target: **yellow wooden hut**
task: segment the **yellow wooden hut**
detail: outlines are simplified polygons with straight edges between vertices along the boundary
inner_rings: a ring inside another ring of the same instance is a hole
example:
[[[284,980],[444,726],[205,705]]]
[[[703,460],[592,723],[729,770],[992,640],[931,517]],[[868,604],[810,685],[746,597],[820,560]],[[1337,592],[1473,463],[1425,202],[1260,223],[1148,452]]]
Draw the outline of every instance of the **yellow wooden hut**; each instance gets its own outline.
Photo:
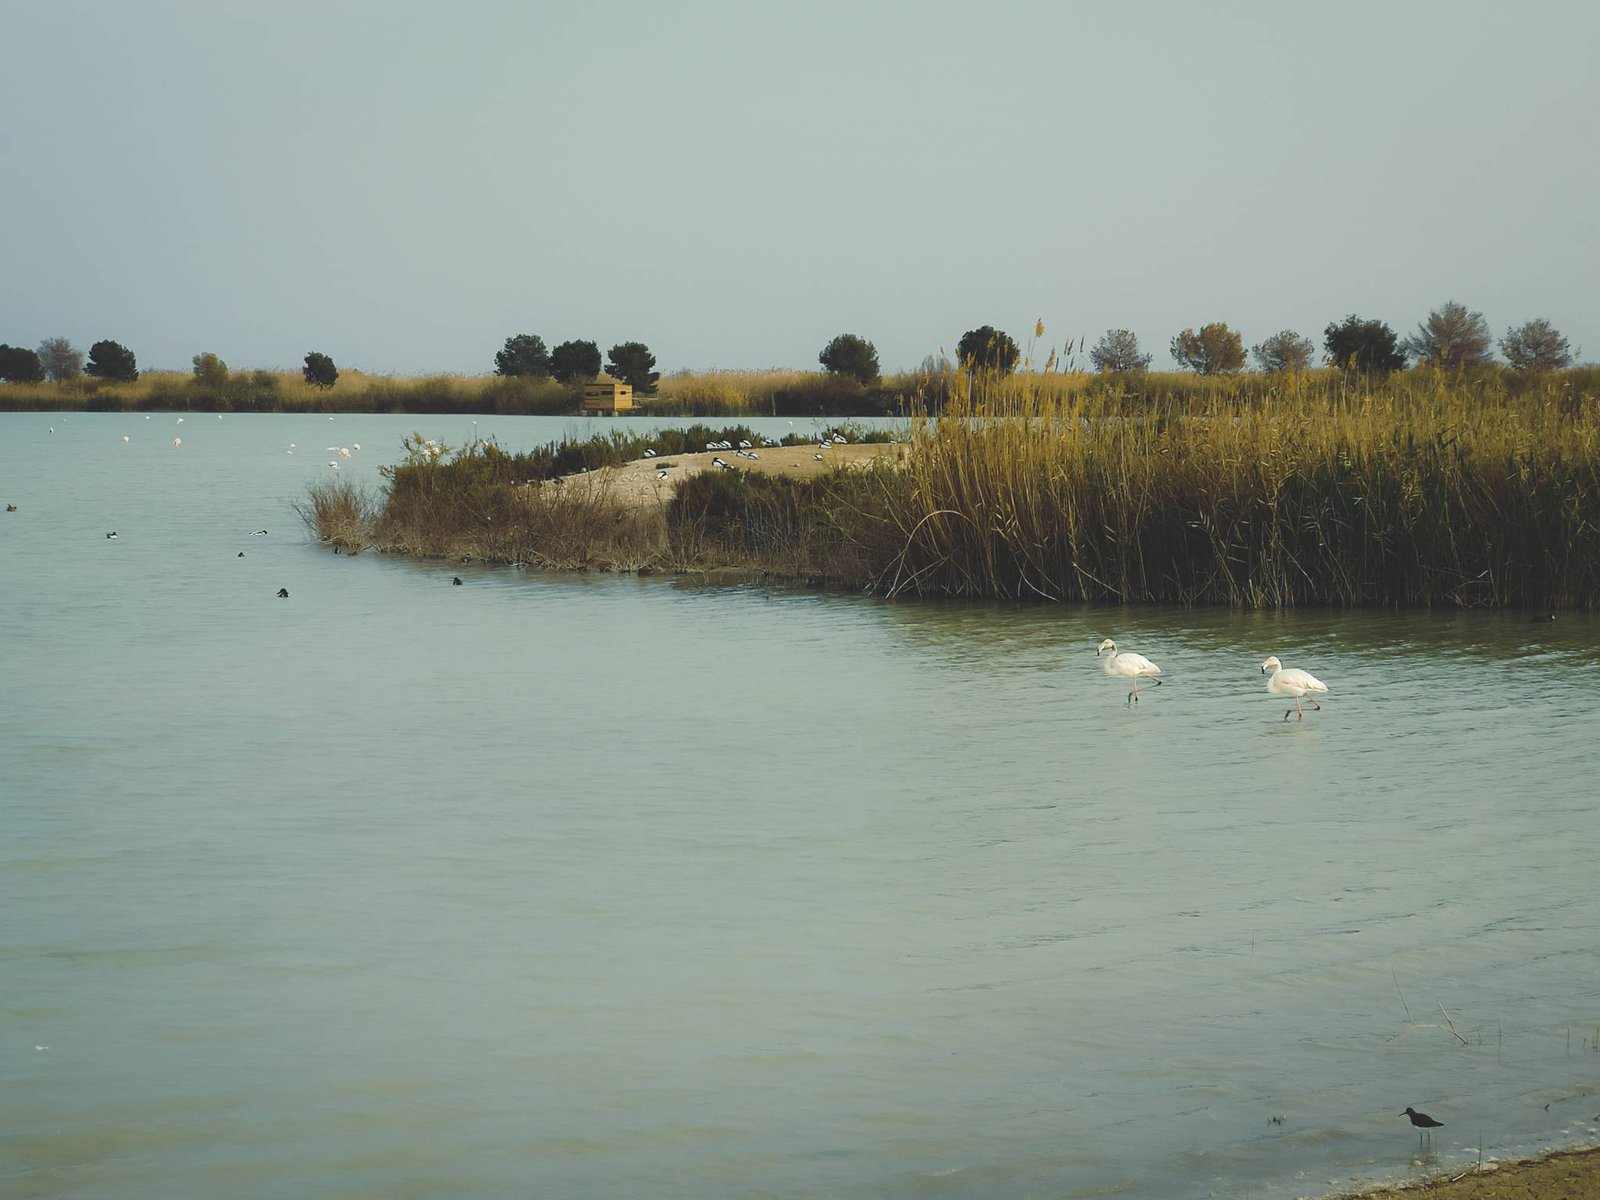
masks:
[[[584,382],[582,390],[582,413],[587,414],[613,414],[632,411],[633,407],[632,386],[603,373],[594,379]]]

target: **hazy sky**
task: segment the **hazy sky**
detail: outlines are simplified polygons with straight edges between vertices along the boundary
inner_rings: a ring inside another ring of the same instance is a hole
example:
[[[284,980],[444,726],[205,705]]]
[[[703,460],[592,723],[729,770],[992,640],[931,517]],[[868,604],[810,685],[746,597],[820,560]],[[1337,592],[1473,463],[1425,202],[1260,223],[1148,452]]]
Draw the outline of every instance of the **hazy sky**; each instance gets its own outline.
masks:
[[[912,366],[985,322],[1025,340],[1042,317],[1046,345],[1125,326],[1170,370],[1167,343],[1179,329],[1225,319],[1251,344],[1285,327],[1313,337],[1351,311],[1411,333],[1429,310],[1452,298],[1484,312],[1493,330],[1545,315],[1590,359],[1600,359],[1600,6],[1594,0],[1263,2],[703,2],[0,0],[0,342],[32,347],[48,336],[123,342],[146,368],[187,368],[194,353],[214,351],[234,367],[294,367],[314,348],[344,367],[385,373],[486,372],[509,335],[647,342],[663,369],[810,366],[829,337],[848,330],[874,340],[886,370]]]

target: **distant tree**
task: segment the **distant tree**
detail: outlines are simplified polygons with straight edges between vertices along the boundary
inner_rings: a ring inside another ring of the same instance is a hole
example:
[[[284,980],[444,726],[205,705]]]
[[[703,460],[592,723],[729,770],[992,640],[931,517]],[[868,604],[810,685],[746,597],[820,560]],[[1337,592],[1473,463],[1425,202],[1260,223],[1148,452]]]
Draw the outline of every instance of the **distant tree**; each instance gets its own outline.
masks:
[[[1186,329],[1172,339],[1170,350],[1172,357],[1182,365],[1202,375],[1211,375],[1236,371],[1245,365],[1245,353],[1241,337],[1224,323],[1215,322],[1203,326],[1198,333],[1191,329]]]
[[[550,355],[543,340],[538,335],[520,334],[507,339],[502,350],[495,355],[496,374],[503,376],[523,376],[548,377],[551,369]]]
[[[52,382],[70,381],[82,375],[84,364],[83,355],[74,348],[68,339],[60,337],[46,339],[39,345],[37,352],[48,380]]]
[[[114,382],[132,382],[138,378],[135,355],[119,343],[109,340],[102,340],[91,345],[85,371],[88,375]]]
[[[327,354],[313,351],[306,354],[304,362],[303,375],[307,383],[323,390],[331,389],[336,383],[338,378],[338,370],[333,360]]]
[[[194,379],[201,385],[212,388],[220,387],[226,384],[229,377],[229,369],[226,363],[213,353],[206,352],[194,356],[192,360]]]
[[[986,325],[964,333],[958,344],[957,358],[960,365],[968,371],[991,370],[1003,375],[1009,375],[1014,371],[1020,357],[1020,350],[1015,341],[1005,333]]]
[[[1108,329],[1105,334],[1089,352],[1090,361],[1099,372],[1140,372],[1147,369],[1151,361],[1151,355],[1142,352],[1136,334],[1124,329]]]
[[[877,352],[873,343],[853,333],[843,333],[831,339],[819,353],[818,360],[829,374],[852,378],[864,385],[871,386],[879,382],[881,375]]]
[[[1434,311],[1419,325],[1417,333],[1407,340],[1407,348],[1420,362],[1444,368],[1453,368],[1483,365],[1491,360],[1492,337],[1486,321],[1481,312],[1471,312],[1458,302],[1450,301]]]
[[[629,384],[637,395],[655,395],[659,373],[653,370],[657,360],[645,344],[637,342],[627,342],[614,345],[608,353],[607,372],[623,382]]]
[[[1315,350],[1314,343],[1291,330],[1285,330],[1266,339],[1252,348],[1252,353],[1261,369],[1266,372],[1277,373],[1303,370],[1310,364]]]
[[[1403,369],[1407,363],[1407,351],[1398,342],[1396,333],[1386,324],[1376,319],[1365,320],[1351,313],[1342,323],[1331,323],[1325,328],[1324,344],[1330,364],[1338,368],[1376,374],[1386,374]]]
[[[561,343],[550,353],[550,372],[559,382],[570,383],[582,378],[592,378],[598,376],[601,370],[601,354],[596,343],[590,341],[575,340]]]
[[[1509,330],[1499,343],[1501,351],[1512,366],[1520,370],[1533,371],[1561,370],[1571,365],[1574,357],[1567,340],[1544,318],[1537,318]]]
[[[33,383],[42,382],[45,378],[44,366],[37,352],[29,349],[0,344],[0,381],[15,383]]]

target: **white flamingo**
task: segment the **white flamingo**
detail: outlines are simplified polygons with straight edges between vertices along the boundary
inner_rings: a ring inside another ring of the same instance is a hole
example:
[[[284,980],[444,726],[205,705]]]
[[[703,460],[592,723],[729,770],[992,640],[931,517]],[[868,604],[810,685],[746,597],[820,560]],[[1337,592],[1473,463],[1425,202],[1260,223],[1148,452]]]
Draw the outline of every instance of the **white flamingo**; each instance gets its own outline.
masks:
[[[1139,697],[1138,682],[1141,677],[1153,680],[1153,686],[1160,686],[1160,668],[1142,655],[1130,652],[1118,653],[1115,642],[1109,638],[1102,641],[1097,648],[1097,655],[1110,653],[1102,662],[1103,672],[1109,676],[1117,676],[1132,679],[1133,687],[1127,700],[1130,705],[1137,702]]]
[[[1329,690],[1326,685],[1308,672],[1298,669],[1284,669],[1277,656],[1271,656],[1262,663],[1261,670],[1264,675],[1271,668],[1273,672],[1267,684],[1270,694],[1293,698],[1295,702],[1295,709],[1286,711],[1284,720],[1287,721],[1290,711],[1298,713],[1301,721],[1304,715],[1300,702],[1302,698],[1307,698],[1315,710],[1320,711],[1321,705],[1309,693],[1327,694]]]

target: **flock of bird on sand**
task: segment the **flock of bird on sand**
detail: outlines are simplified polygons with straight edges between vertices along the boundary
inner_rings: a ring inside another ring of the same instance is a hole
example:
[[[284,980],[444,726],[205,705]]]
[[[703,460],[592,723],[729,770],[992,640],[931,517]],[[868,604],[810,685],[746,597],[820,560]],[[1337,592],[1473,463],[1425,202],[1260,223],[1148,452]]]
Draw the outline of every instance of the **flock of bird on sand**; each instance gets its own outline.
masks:
[[[1266,688],[1273,695],[1294,699],[1294,707],[1285,712],[1284,721],[1296,713],[1299,720],[1304,720],[1303,699],[1319,712],[1321,707],[1312,694],[1328,694],[1329,687],[1305,670],[1285,669],[1275,655],[1262,662],[1261,673],[1272,672]],[[1130,679],[1133,685],[1126,702],[1131,706],[1139,701],[1139,683],[1141,679],[1150,681],[1152,686],[1161,686],[1161,668],[1144,656],[1133,652],[1119,652],[1113,639],[1104,639],[1097,648],[1105,675]]]

